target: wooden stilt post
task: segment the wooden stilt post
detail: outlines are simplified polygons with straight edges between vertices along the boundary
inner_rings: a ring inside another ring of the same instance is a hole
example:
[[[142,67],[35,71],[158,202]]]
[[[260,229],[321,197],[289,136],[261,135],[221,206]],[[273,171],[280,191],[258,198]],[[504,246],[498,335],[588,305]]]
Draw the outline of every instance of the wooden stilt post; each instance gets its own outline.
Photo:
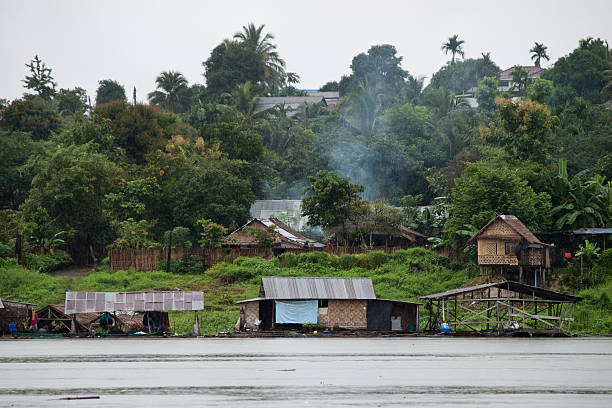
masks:
[[[73,314],[71,316],[71,334],[77,334],[77,327],[76,316],[77,315]]]

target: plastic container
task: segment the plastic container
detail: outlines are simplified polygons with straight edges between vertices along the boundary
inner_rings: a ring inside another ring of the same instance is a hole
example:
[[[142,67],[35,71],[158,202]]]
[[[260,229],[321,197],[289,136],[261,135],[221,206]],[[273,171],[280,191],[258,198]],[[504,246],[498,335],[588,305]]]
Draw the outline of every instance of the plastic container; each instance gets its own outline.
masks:
[[[17,324],[15,323],[9,323],[8,325],[8,329],[9,333],[16,333],[17,329]]]
[[[441,326],[441,333],[450,333],[450,327],[448,323],[442,323]]]

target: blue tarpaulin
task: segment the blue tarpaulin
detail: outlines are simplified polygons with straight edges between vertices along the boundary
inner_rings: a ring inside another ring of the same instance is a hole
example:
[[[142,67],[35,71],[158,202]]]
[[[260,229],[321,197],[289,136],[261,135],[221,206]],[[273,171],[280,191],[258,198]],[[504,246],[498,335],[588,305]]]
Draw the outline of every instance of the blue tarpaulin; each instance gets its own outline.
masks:
[[[313,323],[317,323],[318,313],[318,300],[282,301],[276,300],[275,303],[276,314],[275,312],[275,322],[283,324],[290,323],[296,324]]]

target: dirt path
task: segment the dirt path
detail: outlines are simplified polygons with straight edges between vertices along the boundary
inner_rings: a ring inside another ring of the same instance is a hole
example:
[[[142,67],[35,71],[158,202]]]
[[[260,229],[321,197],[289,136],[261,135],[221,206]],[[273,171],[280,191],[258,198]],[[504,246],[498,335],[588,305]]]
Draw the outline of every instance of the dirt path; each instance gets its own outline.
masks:
[[[80,277],[85,276],[92,272],[93,268],[90,266],[71,266],[71,267],[64,269],[56,271],[50,274],[55,277],[70,277],[73,281]]]

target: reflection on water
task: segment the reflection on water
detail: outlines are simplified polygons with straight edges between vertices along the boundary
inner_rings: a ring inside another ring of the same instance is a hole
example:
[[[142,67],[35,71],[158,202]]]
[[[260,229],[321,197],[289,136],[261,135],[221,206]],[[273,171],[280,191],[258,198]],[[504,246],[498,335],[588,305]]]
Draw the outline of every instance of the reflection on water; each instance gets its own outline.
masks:
[[[534,339],[488,339],[424,338],[367,338],[190,339],[61,339],[14,341],[0,341],[0,368],[4,374],[0,383],[0,406],[216,406],[233,406],[243,404],[251,406],[484,406],[612,406],[612,338]],[[100,400],[62,401],[60,397],[100,395]]]

